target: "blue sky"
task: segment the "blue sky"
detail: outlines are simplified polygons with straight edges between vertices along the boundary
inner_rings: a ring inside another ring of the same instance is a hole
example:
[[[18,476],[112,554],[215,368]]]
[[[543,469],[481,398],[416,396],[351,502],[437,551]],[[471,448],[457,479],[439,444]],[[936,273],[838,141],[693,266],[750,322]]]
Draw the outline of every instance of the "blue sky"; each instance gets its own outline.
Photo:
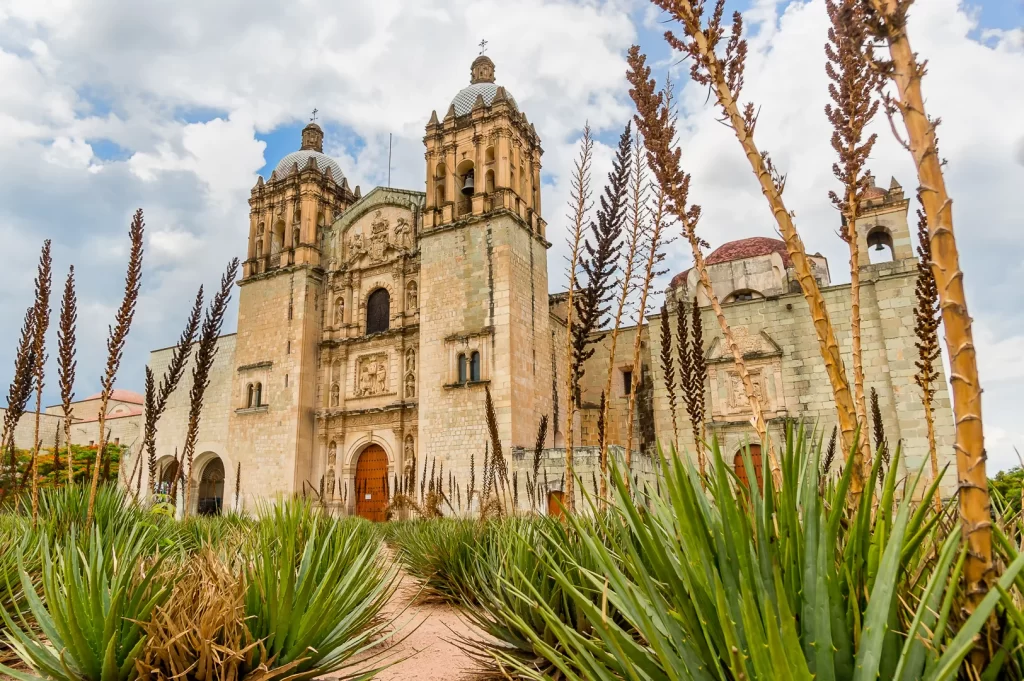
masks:
[[[442,116],[454,94],[468,82],[468,68],[483,37],[497,66],[497,83],[507,86],[539,131],[544,145],[544,205],[553,247],[548,257],[552,289],[563,285],[562,255],[569,173],[582,125],[588,120],[597,135],[595,177],[607,171],[616,138],[631,114],[624,74],[624,51],[639,41],[661,79],[673,63],[662,39],[661,15],[639,0],[374,0],[311,0],[299,4],[265,0],[169,0],[133,5],[120,0],[0,0],[0,159],[0,234],[8,261],[0,273],[0,332],[12,340],[30,297],[32,275],[42,238],[53,238],[57,273],[75,263],[80,284],[80,395],[95,392],[104,359],[104,337],[121,289],[127,222],[137,205],[146,208],[148,230],[143,300],[126,352],[120,387],[139,389],[148,350],[173,344],[196,286],[215,282],[228,259],[244,251],[249,189],[299,143],[299,132],[315,106],[327,134],[326,149],[364,191],[386,181],[388,134],[393,134],[393,185],[423,188],[422,130],[433,108]],[[925,86],[930,108],[946,122],[940,131],[954,199],[964,270],[982,358],[990,452],[997,467],[1016,462],[1013,445],[1024,447],[1019,384],[1024,377],[1024,312],[1017,301],[1024,270],[1024,236],[1019,227],[1024,208],[1024,129],[1007,124],[1024,109],[1024,4],[1019,0],[917,0],[911,15],[911,40],[932,65]],[[762,108],[757,140],[789,174],[787,196],[808,249],[826,254],[839,280],[846,246],[835,237],[836,217],[826,199],[831,182],[822,52],[825,30],[823,0],[752,0],[727,6],[744,12],[751,45],[745,94]],[[734,139],[716,120],[703,91],[686,82],[686,69],[676,66],[684,159],[693,177],[693,198],[705,208],[701,229],[712,245],[751,235],[774,236],[774,224]],[[880,140],[870,164],[883,182],[891,175],[912,188],[915,171],[885,125],[878,123]],[[670,274],[690,266],[685,249],[672,247],[665,262]],[[12,341],[0,345],[0,381],[5,382],[14,357]],[[49,381],[46,402],[56,396]]]

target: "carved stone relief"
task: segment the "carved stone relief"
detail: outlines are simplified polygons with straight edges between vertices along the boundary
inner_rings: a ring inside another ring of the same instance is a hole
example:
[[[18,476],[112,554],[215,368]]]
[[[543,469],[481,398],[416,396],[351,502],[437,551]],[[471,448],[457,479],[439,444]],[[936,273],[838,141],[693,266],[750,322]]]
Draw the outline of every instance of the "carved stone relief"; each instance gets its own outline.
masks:
[[[384,394],[388,391],[387,362],[387,353],[379,353],[358,358],[357,382],[354,393],[356,397],[364,397]]]

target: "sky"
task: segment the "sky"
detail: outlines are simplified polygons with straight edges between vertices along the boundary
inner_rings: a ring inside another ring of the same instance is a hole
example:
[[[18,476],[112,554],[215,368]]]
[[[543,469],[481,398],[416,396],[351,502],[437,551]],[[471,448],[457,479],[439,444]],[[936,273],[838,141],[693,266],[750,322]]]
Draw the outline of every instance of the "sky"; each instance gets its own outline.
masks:
[[[300,0],[284,3],[268,0],[0,0],[0,259],[0,386],[8,384],[20,321],[32,298],[33,277],[42,239],[52,238],[57,291],[70,264],[76,267],[79,296],[78,396],[96,392],[105,361],[105,338],[123,289],[129,219],[136,207],[144,207],[147,225],[142,294],[117,386],[141,391],[149,350],[174,344],[197,286],[214,286],[230,257],[243,255],[248,225],[248,194],[260,174],[266,178],[281,157],[299,147],[299,132],[315,107],[326,134],[325,151],[339,161],[351,185],[368,189],[388,182],[388,136],[392,139],[391,185],[422,190],[424,182],[422,135],[432,110],[443,116],[454,94],[468,83],[469,66],[484,38],[499,82],[510,91],[544,140],[543,199],[552,247],[549,256],[552,289],[564,286],[563,262],[569,177],[582,128],[588,122],[597,136],[594,184],[601,185],[619,134],[632,113],[625,76],[625,52],[635,42],[646,52],[659,80],[670,72],[679,84],[681,143],[685,167],[693,176],[691,199],[703,206],[702,235],[713,247],[735,238],[776,235],[776,226],[733,133],[720,124],[704,90],[687,80],[688,69],[664,44],[665,15],[641,0],[376,0]],[[911,10],[911,44],[930,63],[924,85],[929,112],[943,120],[939,131],[980,363],[990,472],[1018,464],[1015,447],[1024,449],[1024,305],[1020,285],[1024,272],[1024,6],[1021,0],[919,0]],[[828,24],[823,0],[745,0],[727,5],[743,12],[751,44],[744,97],[761,108],[756,141],[788,176],[785,198],[808,249],[828,255],[835,281],[844,281],[846,245],[837,237],[838,219],[826,196],[834,188],[823,49]],[[892,175],[911,192],[916,183],[913,165],[881,115],[874,125],[880,139],[868,163],[884,187]],[[666,278],[690,266],[687,251],[679,241],[668,247]],[[58,402],[53,358],[43,402]],[[234,307],[224,332],[235,330]]]

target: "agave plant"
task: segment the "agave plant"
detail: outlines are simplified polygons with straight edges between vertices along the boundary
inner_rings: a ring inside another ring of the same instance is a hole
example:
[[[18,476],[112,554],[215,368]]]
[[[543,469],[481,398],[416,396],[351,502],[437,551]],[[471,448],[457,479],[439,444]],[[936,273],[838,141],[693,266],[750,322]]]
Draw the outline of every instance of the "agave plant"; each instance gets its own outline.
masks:
[[[477,558],[476,550],[479,545],[486,544],[492,528],[499,523],[480,523],[469,519],[431,518],[394,523],[388,530],[389,540],[396,548],[398,558],[404,565],[407,572],[421,581],[425,596],[448,602],[470,605],[475,602],[476,592],[471,583]]]
[[[250,651],[247,668],[254,669],[263,657],[268,668],[288,667],[290,680],[299,681],[353,667],[355,656],[365,653],[388,637],[388,623],[380,620],[379,613],[396,588],[396,574],[381,558],[379,532],[361,518],[339,521],[318,512],[309,502],[294,499],[263,510],[263,517],[257,522],[251,541],[244,548],[246,589],[244,599],[244,611],[251,638],[262,643],[263,652]],[[339,678],[370,678],[380,670],[360,670]]]
[[[0,614],[8,629],[8,637],[17,655],[33,672],[28,673],[1,666],[0,671],[22,681],[35,681],[42,678],[72,681],[127,681],[137,676],[135,661],[146,642],[142,624],[170,594],[174,574],[163,567],[163,557],[148,554],[153,544],[151,527],[140,524],[127,533],[103,533],[97,525],[81,549],[73,527],[65,543],[53,543],[44,535],[41,540],[42,569],[41,582],[42,592],[38,593],[25,568],[27,557],[24,549],[17,550],[17,559],[28,610],[37,627],[31,626],[26,613],[16,602],[10,612],[5,608]]]
[[[778,486],[764,469],[762,490],[741,486],[714,445],[707,493],[689,460],[664,461],[663,497],[652,497],[649,510],[633,506],[627,483],[614,474],[616,508],[595,527],[574,516],[568,519],[595,566],[581,566],[572,549],[538,553],[542,567],[579,608],[594,632],[582,631],[536,594],[523,594],[524,604],[537,609],[545,624],[544,635],[529,627],[522,630],[558,673],[568,679],[831,679],[862,681],[879,678],[907,680],[954,678],[982,626],[1024,565],[1024,558],[1015,558],[980,607],[955,630],[949,624],[964,557],[957,525],[944,537],[930,501],[936,490],[933,484],[916,504],[912,503],[920,473],[905,485],[898,502],[899,452],[883,479],[881,496],[873,500],[870,483],[859,506],[851,510],[846,502],[850,471],[819,496],[819,447],[811,447],[801,432],[789,432]],[[511,656],[505,661],[520,678],[549,678]],[[617,614],[611,618],[594,598],[596,592],[604,593]],[[745,463],[750,481],[756,479],[749,454]],[[497,587],[511,592],[511,581],[502,577]],[[625,525],[628,533],[611,532],[615,525]],[[873,484],[880,472],[877,462],[871,475]],[[989,669],[987,678],[998,678],[998,670]]]

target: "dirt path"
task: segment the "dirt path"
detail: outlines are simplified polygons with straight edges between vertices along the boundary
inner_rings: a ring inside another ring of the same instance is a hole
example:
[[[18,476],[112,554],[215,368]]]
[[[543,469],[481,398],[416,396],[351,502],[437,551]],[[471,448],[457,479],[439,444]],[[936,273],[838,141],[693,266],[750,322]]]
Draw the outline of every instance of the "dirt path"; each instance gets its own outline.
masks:
[[[452,642],[460,635],[482,637],[481,633],[465,620],[454,606],[432,602],[424,603],[417,600],[420,587],[417,580],[400,571],[401,582],[395,594],[382,611],[382,615],[390,619],[397,618],[395,623],[397,643],[389,645],[385,654],[389,661],[406,658],[373,678],[383,681],[412,680],[423,681],[466,681],[476,678],[474,661]]]

